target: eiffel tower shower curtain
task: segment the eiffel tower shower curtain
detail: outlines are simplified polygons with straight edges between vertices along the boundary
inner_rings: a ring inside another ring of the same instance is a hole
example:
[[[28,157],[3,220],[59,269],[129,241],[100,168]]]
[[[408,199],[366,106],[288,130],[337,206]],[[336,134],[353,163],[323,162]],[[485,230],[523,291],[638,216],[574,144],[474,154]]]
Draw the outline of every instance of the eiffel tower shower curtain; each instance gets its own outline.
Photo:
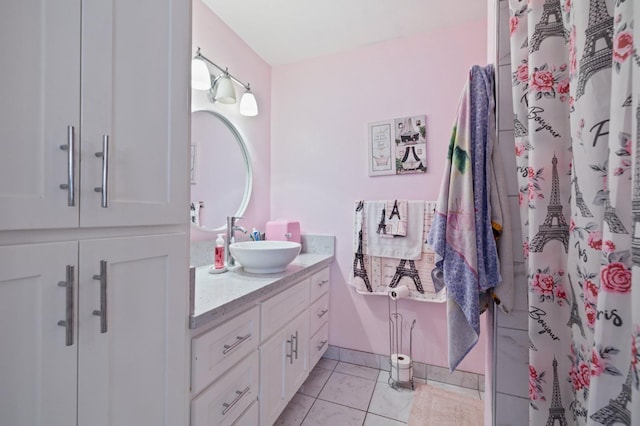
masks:
[[[510,0],[510,23],[515,145],[519,186],[519,199],[528,282],[529,312],[529,425],[640,425],[640,244],[636,222],[640,221],[640,167],[637,160],[640,78],[640,58],[633,46],[633,39],[640,40],[640,3],[635,0]]]

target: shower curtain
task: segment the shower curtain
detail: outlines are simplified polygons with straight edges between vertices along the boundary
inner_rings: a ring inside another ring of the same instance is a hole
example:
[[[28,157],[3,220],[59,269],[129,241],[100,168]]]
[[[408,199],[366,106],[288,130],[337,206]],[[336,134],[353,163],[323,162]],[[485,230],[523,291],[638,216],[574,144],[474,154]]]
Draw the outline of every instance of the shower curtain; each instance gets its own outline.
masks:
[[[529,424],[534,425],[640,425],[640,365],[640,238],[635,224],[640,221],[640,167],[637,160],[640,78],[640,52],[633,47],[633,39],[640,40],[640,6],[637,0],[510,0],[511,58],[515,145],[524,254],[527,266],[529,306]]]

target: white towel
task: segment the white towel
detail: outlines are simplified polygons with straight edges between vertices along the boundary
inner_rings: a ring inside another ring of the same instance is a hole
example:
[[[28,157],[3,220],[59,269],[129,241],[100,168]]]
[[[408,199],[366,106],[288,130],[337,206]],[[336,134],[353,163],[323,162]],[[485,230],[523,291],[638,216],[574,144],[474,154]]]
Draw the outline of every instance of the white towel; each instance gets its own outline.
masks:
[[[399,238],[386,238],[377,233],[378,226],[380,222],[381,212],[386,206],[386,201],[371,201],[364,203],[365,213],[364,218],[365,222],[363,226],[366,230],[366,255],[398,259],[417,260],[421,258],[422,250],[424,242],[423,237],[425,210],[425,205],[424,201],[408,201],[408,219],[406,236]]]
[[[384,236],[387,238],[401,237],[405,237],[407,233],[408,215],[407,211],[408,209],[406,200],[386,200],[386,218],[385,220],[386,228]]]

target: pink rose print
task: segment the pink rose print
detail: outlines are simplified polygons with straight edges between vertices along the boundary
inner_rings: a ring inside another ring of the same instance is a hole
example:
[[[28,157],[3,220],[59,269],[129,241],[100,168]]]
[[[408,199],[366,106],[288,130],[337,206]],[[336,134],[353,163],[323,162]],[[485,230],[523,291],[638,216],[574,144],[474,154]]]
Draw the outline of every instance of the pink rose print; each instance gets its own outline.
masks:
[[[622,31],[615,37],[613,49],[613,61],[618,63],[622,63],[632,54],[633,48],[633,35],[631,31]]]
[[[566,300],[567,296],[567,294],[562,284],[558,283],[554,289],[554,294],[556,298]]]
[[[553,295],[554,283],[553,276],[548,274],[536,273],[534,276],[532,287],[539,293],[543,295]]]
[[[585,306],[585,311],[587,322],[588,327],[590,328],[594,328],[597,317],[597,313],[594,307],[590,303],[586,303]]]
[[[571,219],[570,222],[569,228],[569,232],[573,232],[575,228],[575,223],[574,219]]]
[[[536,381],[538,377],[535,369],[533,366],[529,365],[529,398],[532,400],[536,400],[538,397],[536,389]]]
[[[590,280],[586,280],[584,283],[584,292],[585,302],[592,304],[597,304],[598,292],[599,291],[597,286],[594,282]]]
[[[605,365],[603,360],[600,355],[598,350],[594,347],[592,350],[591,367],[590,372],[591,376],[600,376],[605,370]]]
[[[518,27],[519,19],[517,16],[512,16],[510,19],[510,35],[513,35],[517,28]]]
[[[529,245],[528,241],[525,241],[523,244],[523,255],[525,259],[527,259],[529,255]]]
[[[575,391],[578,391],[584,388],[584,384],[581,375],[578,370],[578,369],[575,365],[573,366],[572,366],[569,372],[569,377]]]
[[[613,253],[616,249],[615,243],[614,242],[610,240],[605,240],[607,241],[604,241],[602,250],[606,253]]]
[[[517,157],[519,157],[526,151],[525,146],[523,143],[516,143],[515,148],[515,153]]]
[[[541,92],[552,92],[553,90],[554,79],[553,74],[549,71],[535,71],[531,77],[531,87],[535,90]]]
[[[522,205],[524,200],[524,196],[522,192],[519,192],[519,203],[520,207]]]
[[[578,367],[579,378],[584,387],[589,387],[590,383],[591,374],[590,367],[588,363],[583,361],[580,361]]]
[[[600,271],[601,284],[604,291],[613,293],[626,294],[630,292],[631,288],[631,273],[623,263],[619,262],[612,262],[602,267]]]
[[[564,11],[567,13],[569,13],[571,8],[571,0],[565,0],[564,5]]]
[[[563,94],[568,94],[570,89],[569,81],[570,80],[566,79],[559,82],[557,88],[558,93]]]
[[[588,245],[592,248],[596,250],[601,250],[602,246],[602,235],[600,231],[592,231],[594,232],[590,232],[587,241]]]

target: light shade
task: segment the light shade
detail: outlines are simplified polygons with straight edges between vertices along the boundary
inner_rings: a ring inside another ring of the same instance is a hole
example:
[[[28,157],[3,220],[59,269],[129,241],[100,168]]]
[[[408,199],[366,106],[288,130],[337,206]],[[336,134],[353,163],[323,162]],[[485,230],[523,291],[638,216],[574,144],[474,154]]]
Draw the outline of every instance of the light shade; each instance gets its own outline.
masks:
[[[242,96],[240,101],[239,110],[240,114],[244,116],[258,116],[258,108],[257,103],[255,97],[252,92],[248,89]]]
[[[236,102],[236,97],[235,88],[233,83],[229,76],[225,73],[217,78],[214,84],[213,90],[214,92],[213,94],[216,101],[220,103],[227,104],[232,104]]]
[[[203,60],[199,59],[193,59],[191,66],[191,87],[196,90],[209,90],[211,87],[211,79],[210,74],[208,68],[206,64]]]

